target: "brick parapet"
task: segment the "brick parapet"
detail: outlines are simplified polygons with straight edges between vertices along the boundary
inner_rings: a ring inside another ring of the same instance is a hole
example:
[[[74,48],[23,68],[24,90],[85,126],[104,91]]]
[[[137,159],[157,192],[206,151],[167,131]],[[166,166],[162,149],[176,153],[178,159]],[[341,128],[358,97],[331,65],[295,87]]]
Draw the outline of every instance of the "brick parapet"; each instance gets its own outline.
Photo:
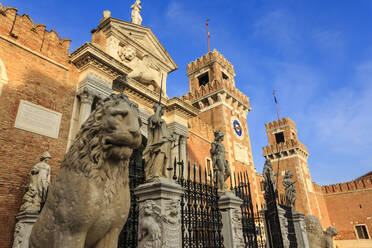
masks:
[[[353,181],[335,184],[321,186],[321,191],[325,194],[329,194],[342,193],[358,191],[359,190],[372,189],[372,175],[370,178],[366,178],[354,180]]]
[[[221,64],[234,75],[235,75],[234,70],[234,66],[219,52],[214,49],[213,52],[209,52],[201,57],[196,59],[195,61],[190,62],[187,66],[187,75],[188,75],[199,69],[203,66],[211,63],[216,61],[220,63]]]
[[[308,151],[305,145],[300,142],[297,140],[292,139],[281,143],[273,145],[263,147],[263,155],[266,156],[292,150],[297,149],[302,152],[304,156],[308,157]]]
[[[278,128],[289,125],[297,131],[296,126],[296,124],[288,117],[286,117],[279,120],[276,120],[265,124],[266,130],[267,131]]]
[[[68,62],[68,53],[71,40],[69,39],[61,39],[56,31],[54,30],[47,31],[45,25],[41,24],[35,24],[27,14],[19,15],[17,13],[18,9],[11,7],[5,7],[0,10],[0,34],[2,38],[11,40],[25,47],[46,57],[54,60],[60,63],[64,63],[66,65]]]

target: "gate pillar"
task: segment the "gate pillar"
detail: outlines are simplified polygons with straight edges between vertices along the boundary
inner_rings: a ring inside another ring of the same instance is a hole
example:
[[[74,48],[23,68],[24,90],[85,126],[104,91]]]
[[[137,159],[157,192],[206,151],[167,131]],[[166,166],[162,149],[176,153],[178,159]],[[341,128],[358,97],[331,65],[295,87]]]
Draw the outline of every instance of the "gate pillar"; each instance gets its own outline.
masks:
[[[180,200],[185,190],[179,185],[168,179],[162,178],[154,182],[146,183],[139,186],[133,191],[138,199],[139,210],[138,229],[138,247],[141,248],[149,247],[156,248],[177,248],[182,247]]]
[[[238,248],[242,247],[244,248],[244,239],[242,229],[242,219],[241,206],[243,202],[240,198],[236,196],[230,191],[226,191],[220,198],[218,202],[222,217],[222,232],[224,243],[224,247]]]
[[[304,219],[304,217],[305,215],[299,212],[295,211],[293,211],[292,215],[294,227],[295,230],[298,247],[309,248],[309,246],[306,229],[306,225]]]

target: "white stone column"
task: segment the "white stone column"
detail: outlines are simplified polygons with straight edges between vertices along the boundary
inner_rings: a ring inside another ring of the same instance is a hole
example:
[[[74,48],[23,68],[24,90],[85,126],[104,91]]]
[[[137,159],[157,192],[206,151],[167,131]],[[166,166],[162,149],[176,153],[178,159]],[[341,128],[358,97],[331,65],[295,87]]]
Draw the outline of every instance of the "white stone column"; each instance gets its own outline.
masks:
[[[80,128],[82,124],[86,121],[89,116],[91,112],[92,105],[94,97],[95,96],[88,91],[85,90],[79,94],[80,102],[79,122],[79,128]]]
[[[169,179],[161,178],[157,181],[143,184],[137,187],[134,191],[135,194],[138,199],[139,210],[138,229],[138,248],[154,247],[175,248],[182,247],[181,219],[180,204],[181,197],[184,193],[184,189],[179,185]]]
[[[238,247],[244,247],[244,239],[242,229],[242,215],[240,207],[244,200],[242,200],[230,191],[226,191],[220,198],[218,203],[220,211],[221,211],[223,228],[222,226],[222,233],[224,240],[224,246],[233,248]]]

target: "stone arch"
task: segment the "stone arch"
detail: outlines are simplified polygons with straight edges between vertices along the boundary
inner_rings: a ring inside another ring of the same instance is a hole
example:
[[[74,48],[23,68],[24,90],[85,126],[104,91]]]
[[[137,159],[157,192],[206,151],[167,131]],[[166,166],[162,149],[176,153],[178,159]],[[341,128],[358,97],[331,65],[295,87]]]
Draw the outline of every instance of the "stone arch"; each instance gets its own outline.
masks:
[[[2,89],[3,85],[8,83],[8,79],[6,71],[6,69],[5,65],[1,59],[0,57],[0,95],[1,97]]]

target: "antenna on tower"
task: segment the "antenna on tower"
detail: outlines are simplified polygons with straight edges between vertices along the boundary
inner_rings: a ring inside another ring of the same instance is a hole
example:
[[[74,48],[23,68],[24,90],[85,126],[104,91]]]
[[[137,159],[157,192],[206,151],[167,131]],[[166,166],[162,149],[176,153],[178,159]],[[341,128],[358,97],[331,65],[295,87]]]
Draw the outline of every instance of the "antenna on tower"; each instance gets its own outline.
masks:
[[[210,51],[210,35],[208,27],[209,18],[208,20],[207,18],[206,23],[207,33],[208,47],[208,54]]]
[[[273,91],[274,100],[276,107],[278,120],[280,120],[278,108],[278,104],[276,96],[276,93],[274,89]]]

